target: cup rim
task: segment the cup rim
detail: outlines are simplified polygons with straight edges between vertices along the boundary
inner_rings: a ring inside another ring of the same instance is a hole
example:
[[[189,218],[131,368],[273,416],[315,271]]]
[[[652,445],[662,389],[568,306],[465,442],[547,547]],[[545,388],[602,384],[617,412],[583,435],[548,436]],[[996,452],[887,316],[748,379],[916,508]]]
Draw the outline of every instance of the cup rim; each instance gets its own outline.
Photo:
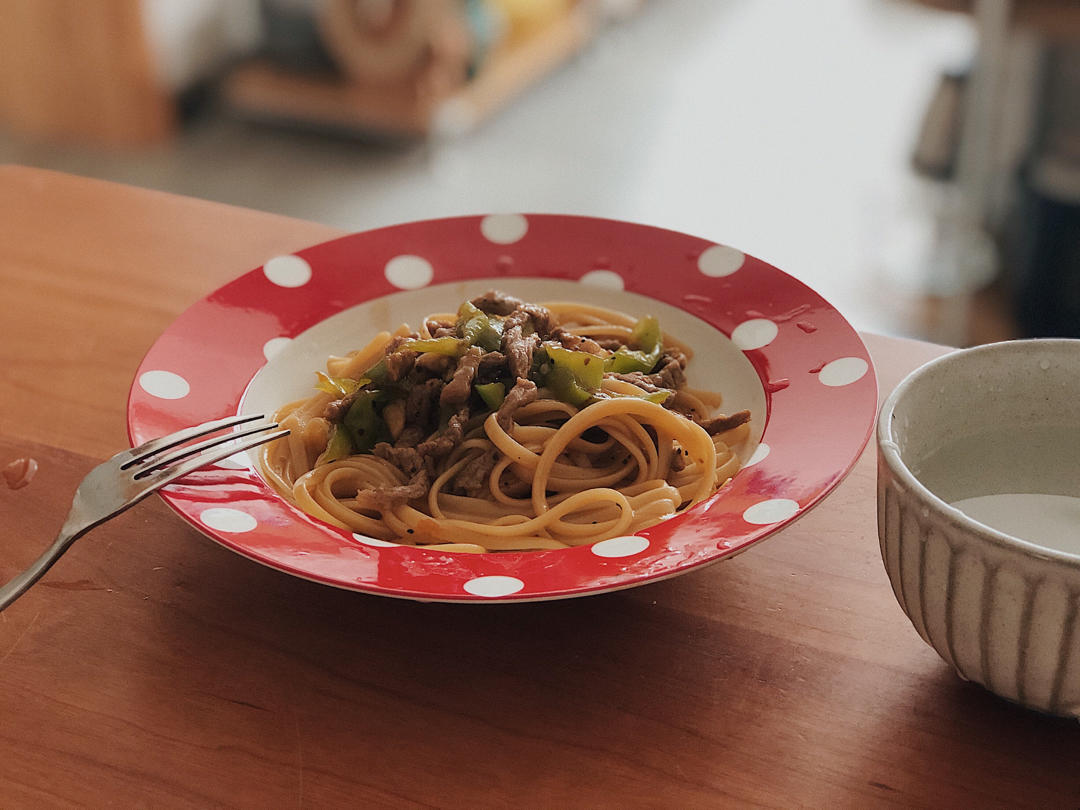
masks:
[[[1061,564],[1080,570],[1080,554],[1044,546],[995,529],[974,519],[942,499],[922,484],[902,459],[892,426],[892,417],[899,402],[914,385],[927,374],[942,366],[961,362],[974,355],[999,352],[1006,347],[1011,349],[1038,346],[1054,349],[1069,346],[1080,352],[1080,339],[1064,338],[1032,338],[1003,341],[955,350],[926,362],[905,376],[884,401],[879,412],[876,434],[879,456],[894,476],[928,508],[935,512],[955,528],[1001,549]]]

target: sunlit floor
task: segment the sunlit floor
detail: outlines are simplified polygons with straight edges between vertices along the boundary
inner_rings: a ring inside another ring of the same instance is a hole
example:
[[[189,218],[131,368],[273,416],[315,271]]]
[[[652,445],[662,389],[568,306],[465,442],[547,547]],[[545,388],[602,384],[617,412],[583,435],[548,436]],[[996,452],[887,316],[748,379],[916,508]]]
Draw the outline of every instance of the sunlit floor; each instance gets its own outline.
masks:
[[[420,218],[495,211],[565,212],[620,218],[672,228],[733,245],[780,267],[818,290],[859,327],[894,334],[917,334],[883,286],[881,246],[915,194],[909,160],[919,121],[941,69],[965,64],[973,35],[965,19],[896,0],[818,0],[806,4],[773,0],[654,0],[634,17],[606,30],[584,54],[533,88],[476,131],[448,142],[390,146],[256,126],[231,119],[224,112],[192,121],[173,145],[133,154],[21,143],[0,136],[0,161],[41,166],[296,216],[355,230]],[[903,268],[917,285],[921,267]]]

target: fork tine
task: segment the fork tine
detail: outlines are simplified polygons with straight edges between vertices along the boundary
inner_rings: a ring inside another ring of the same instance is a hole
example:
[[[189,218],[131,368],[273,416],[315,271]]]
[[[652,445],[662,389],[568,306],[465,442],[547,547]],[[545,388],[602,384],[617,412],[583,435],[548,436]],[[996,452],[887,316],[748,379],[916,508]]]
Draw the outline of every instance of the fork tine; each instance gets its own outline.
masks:
[[[152,455],[134,476],[138,480],[148,476],[157,470],[189,457],[223,444],[251,435],[271,430],[278,427],[278,422],[265,422],[246,426],[243,430],[217,435],[195,444],[183,446],[166,455]]]
[[[228,417],[207,422],[200,425],[178,431],[169,435],[150,440],[128,451],[132,455],[131,459],[121,465],[121,469],[126,469],[145,460],[150,455],[173,447],[201,436],[231,427],[265,418],[265,414],[248,414]]]
[[[141,497],[177,479],[207,466],[221,461],[237,453],[244,452],[265,443],[290,434],[290,429],[280,429],[271,433],[252,437],[233,446],[220,448],[214,452],[205,452],[178,465],[160,469],[140,481],[149,483],[147,489],[138,496]]]

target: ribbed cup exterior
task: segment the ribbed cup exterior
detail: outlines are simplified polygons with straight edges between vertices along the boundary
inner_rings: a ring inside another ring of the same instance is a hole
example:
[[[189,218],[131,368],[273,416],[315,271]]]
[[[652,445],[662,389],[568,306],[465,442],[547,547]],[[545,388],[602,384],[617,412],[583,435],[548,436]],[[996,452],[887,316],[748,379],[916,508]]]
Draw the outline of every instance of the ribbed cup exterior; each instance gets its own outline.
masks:
[[[891,470],[884,449],[878,449],[878,529],[881,553],[896,599],[921,637],[964,678],[976,682],[998,695],[1021,705],[1057,715],[1080,717],[1080,632],[1077,627],[1080,601],[1080,569],[1055,557],[972,530],[971,521],[961,520],[932,502],[932,495]]]

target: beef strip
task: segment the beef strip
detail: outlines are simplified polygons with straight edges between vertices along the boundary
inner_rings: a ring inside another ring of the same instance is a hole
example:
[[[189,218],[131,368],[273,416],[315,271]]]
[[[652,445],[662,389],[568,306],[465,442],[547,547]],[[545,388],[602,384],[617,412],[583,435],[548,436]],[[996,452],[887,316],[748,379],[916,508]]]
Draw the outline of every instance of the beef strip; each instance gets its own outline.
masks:
[[[430,378],[411,386],[405,400],[405,426],[394,443],[395,448],[413,448],[434,430],[435,407],[445,382],[437,378]]]
[[[542,306],[531,304],[524,304],[510,313],[504,320],[504,330],[519,325],[523,327],[527,323],[531,322],[534,331],[542,338],[547,338],[551,333],[554,323],[554,319],[550,312]]]
[[[482,355],[482,350],[474,345],[461,357],[451,380],[442,390],[440,396],[440,406],[448,408],[459,408],[467,402],[472,390],[472,386]]]
[[[518,376],[514,386],[507,394],[497,413],[497,422],[503,430],[509,432],[512,426],[513,418],[517,410],[521,407],[536,400],[538,395],[536,384],[526,378]]]
[[[483,354],[478,367],[476,377],[476,382],[481,383],[492,382],[507,374],[507,357],[500,352],[496,351],[491,351]]]
[[[533,352],[539,343],[539,338],[537,334],[524,335],[520,324],[511,327],[504,332],[501,345],[502,353],[506,355],[510,374],[515,378],[528,376],[531,369]]]
[[[577,335],[565,330],[560,327],[556,327],[551,331],[550,338],[557,341],[566,349],[585,352],[590,354],[599,355],[604,355],[604,350],[598,342],[590,338]]]
[[[674,390],[684,387],[686,383],[686,379],[683,367],[679,362],[678,358],[665,355],[661,358],[659,371],[649,376],[653,382],[663,388]]]
[[[610,375],[615,379],[630,383],[637,386],[650,393],[663,389],[675,391],[682,388],[686,385],[686,377],[683,371],[686,361],[685,355],[680,352],[674,353],[665,352],[658,362],[659,370],[650,374],[639,372],[617,373]]]
[[[405,409],[406,425],[427,429],[433,415],[436,402],[440,399],[445,383],[440,379],[431,378],[411,387],[406,398]]]
[[[627,373],[613,373],[609,376],[614,379],[634,385],[649,393],[654,393],[661,390],[661,386],[657,385],[652,375],[647,375],[641,372],[629,372]]]
[[[415,363],[415,368],[420,372],[428,376],[438,378],[443,378],[455,367],[455,358],[434,352],[426,352],[420,354]]]
[[[407,341],[419,338],[419,333],[413,332],[408,334],[395,336],[389,341],[384,350],[384,354],[389,354],[398,351]]]
[[[413,351],[405,349],[400,349],[387,354],[384,359],[387,371],[387,379],[391,382],[396,382],[404,378],[412,369],[417,358],[417,353]]]
[[[516,309],[503,319],[504,332],[515,327],[522,327],[531,321],[529,313],[522,309]]]
[[[549,310],[542,306],[531,304],[526,304],[520,309],[529,316],[533,323],[535,330],[541,337],[546,339],[554,327],[555,321]]]
[[[424,460],[420,453],[413,447],[394,447],[385,442],[380,442],[375,445],[372,451],[374,455],[388,461],[407,475],[411,476],[420,470],[424,468]]]
[[[473,299],[471,303],[486,314],[507,317],[506,327],[524,323],[525,319],[531,320],[536,331],[545,336],[550,332],[554,324],[554,320],[550,312],[543,306],[526,302],[497,290],[491,290]]]
[[[451,416],[445,429],[431,436],[421,443],[416,448],[425,459],[426,464],[428,458],[438,459],[447,455],[462,441],[465,431],[465,426],[469,419],[469,411],[467,407],[463,408]]]
[[[490,290],[472,299],[471,303],[487,315],[507,316],[525,304],[522,300],[498,290]]]
[[[685,369],[688,363],[688,359],[685,353],[678,349],[673,347],[669,347],[664,349],[661,359],[661,364],[663,364],[665,358],[671,358],[676,360],[681,368]]]
[[[492,450],[488,450],[475,457],[455,476],[454,483],[457,491],[470,497],[478,497],[487,491],[487,485],[488,479],[497,459],[497,453]]]
[[[425,437],[430,432],[423,428],[413,425],[407,425],[396,440],[394,444],[394,448],[415,448]]]
[[[430,477],[427,469],[421,468],[409,479],[408,484],[363,491],[370,495],[376,506],[381,511],[388,511],[398,504],[425,497],[430,488]]]
[[[727,416],[723,415],[699,421],[700,426],[705,429],[710,436],[730,430],[739,426],[750,420],[751,415],[749,410],[742,410]]]
[[[355,392],[340,399],[329,402],[325,407],[322,415],[327,420],[334,423],[340,423],[355,400],[357,395]]]

